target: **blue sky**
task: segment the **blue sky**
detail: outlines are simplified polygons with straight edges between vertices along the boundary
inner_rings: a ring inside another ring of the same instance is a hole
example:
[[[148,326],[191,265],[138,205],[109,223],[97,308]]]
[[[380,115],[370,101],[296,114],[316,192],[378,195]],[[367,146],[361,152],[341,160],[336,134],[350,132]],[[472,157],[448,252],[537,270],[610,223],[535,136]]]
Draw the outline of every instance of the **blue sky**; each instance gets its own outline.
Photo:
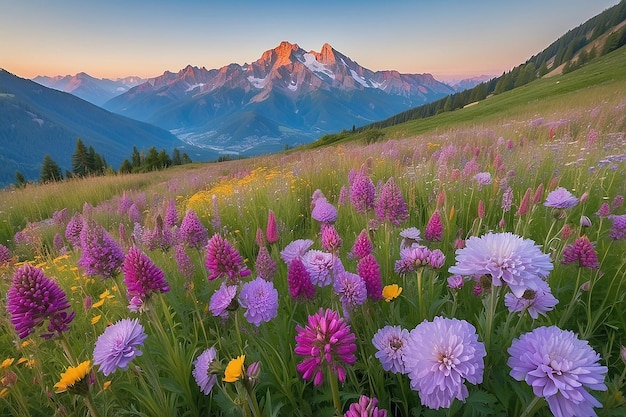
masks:
[[[394,69],[404,73],[431,73],[441,80],[484,74],[499,75],[539,52],[563,34],[615,4],[618,0],[396,0],[373,2],[361,0],[273,1],[233,0],[224,1],[106,0],[0,0],[0,67],[27,79],[40,75],[55,76],[84,72],[99,78],[113,78],[131,75],[154,77],[167,70],[175,72],[189,64],[211,69],[234,63],[241,64],[257,60],[265,50],[272,49],[284,40],[297,44],[304,49],[319,51],[325,42],[370,70]]]

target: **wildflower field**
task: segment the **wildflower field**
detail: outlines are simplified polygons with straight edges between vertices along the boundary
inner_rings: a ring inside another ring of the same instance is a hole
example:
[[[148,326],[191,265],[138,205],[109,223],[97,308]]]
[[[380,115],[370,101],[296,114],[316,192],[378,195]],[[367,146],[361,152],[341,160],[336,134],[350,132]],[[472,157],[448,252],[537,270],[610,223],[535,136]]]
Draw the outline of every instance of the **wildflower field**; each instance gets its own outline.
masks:
[[[606,77],[584,88],[566,88],[580,81],[577,72],[526,86],[525,95],[539,97],[513,105],[515,90],[460,111],[456,125],[446,113],[444,127],[407,135],[419,125],[401,127],[375,143],[348,142],[333,146],[149,174],[87,179],[1,192],[0,303],[0,415],[5,416],[527,416],[626,416],[626,136],[626,75]],[[496,109],[498,101],[506,112],[467,121],[463,111],[479,112],[484,104]],[[597,65],[624,64],[626,52],[607,56]]]

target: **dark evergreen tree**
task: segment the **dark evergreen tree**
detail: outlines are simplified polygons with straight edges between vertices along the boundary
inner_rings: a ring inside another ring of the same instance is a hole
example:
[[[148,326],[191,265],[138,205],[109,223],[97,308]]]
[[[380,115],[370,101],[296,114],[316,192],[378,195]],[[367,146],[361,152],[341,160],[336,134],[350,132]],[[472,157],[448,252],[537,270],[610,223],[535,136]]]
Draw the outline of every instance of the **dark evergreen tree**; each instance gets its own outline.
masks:
[[[166,150],[164,149],[163,149],[159,152],[158,157],[158,161],[156,169],[163,169],[167,168],[172,165],[172,161],[169,156]]]
[[[20,171],[16,171],[15,175],[16,185],[19,188],[25,187],[27,183],[27,182],[24,175]]]
[[[179,150],[176,147],[173,151],[172,158],[172,165],[181,165],[182,163],[181,155]]]
[[[122,174],[127,174],[132,172],[133,171],[133,167],[131,163],[128,159],[124,159],[118,170],[119,173]]]
[[[133,148],[132,158],[131,156],[131,162],[133,169],[138,169],[140,168],[142,163],[142,159],[141,155],[137,149],[135,145]]]
[[[75,151],[72,157],[72,172],[77,176],[82,177],[88,175],[90,171],[90,167],[91,163],[90,160],[89,151],[80,138],[78,138],[77,141]]]
[[[185,153],[183,153],[182,156],[182,162],[183,164],[187,164],[192,163],[192,161],[190,157]]]
[[[51,157],[50,155],[46,154],[43,161],[40,179],[40,182],[43,183],[59,181],[63,179],[60,167]]]

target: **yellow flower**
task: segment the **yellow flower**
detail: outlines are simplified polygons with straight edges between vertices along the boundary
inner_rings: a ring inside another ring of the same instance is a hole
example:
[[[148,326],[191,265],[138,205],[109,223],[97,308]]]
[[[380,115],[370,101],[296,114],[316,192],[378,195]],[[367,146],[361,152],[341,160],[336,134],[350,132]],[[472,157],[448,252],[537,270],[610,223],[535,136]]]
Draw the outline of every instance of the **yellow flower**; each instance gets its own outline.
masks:
[[[61,393],[70,390],[76,391],[77,385],[78,384],[85,379],[85,378],[89,373],[91,369],[91,362],[92,361],[88,360],[81,363],[75,367],[68,367],[67,371],[61,374],[61,380],[54,385],[55,388],[57,388],[56,393]]]
[[[2,388],[4,389],[0,390],[0,398],[4,398],[7,397],[8,393],[8,388]]]
[[[393,285],[388,285],[383,288],[382,292],[383,298],[384,296],[385,301],[389,302],[394,299],[398,297],[402,292],[402,287],[400,287],[396,284],[391,284]]]
[[[96,315],[98,316],[94,316],[91,320],[91,323],[92,325],[97,323],[101,318],[102,315]]]
[[[111,381],[109,380],[110,381],[105,381],[103,384],[103,390],[105,390],[109,389],[110,385],[111,385]]]
[[[32,339],[28,339],[24,341],[23,341],[20,346],[22,348],[24,348],[34,343]]]
[[[231,360],[228,364],[225,370],[225,375],[223,379],[224,382],[236,382],[242,375],[244,370],[243,366],[245,358],[245,354]]]
[[[4,360],[3,361],[0,365],[0,369],[7,368],[14,362],[14,358],[8,358]]]
[[[104,304],[105,300],[105,298],[103,298],[98,301],[98,302],[92,304],[92,308],[96,308],[100,307]]]

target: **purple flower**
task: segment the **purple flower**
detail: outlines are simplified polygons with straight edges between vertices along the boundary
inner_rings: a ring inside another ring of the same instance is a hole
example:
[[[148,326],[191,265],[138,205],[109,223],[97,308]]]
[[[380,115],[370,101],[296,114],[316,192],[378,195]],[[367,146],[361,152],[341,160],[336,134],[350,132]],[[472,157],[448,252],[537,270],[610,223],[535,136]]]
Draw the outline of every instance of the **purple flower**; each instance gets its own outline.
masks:
[[[552,310],[558,303],[558,301],[552,294],[549,285],[544,281],[540,281],[540,286],[541,288],[535,291],[527,289],[521,297],[517,297],[511,293],[506,293],[504,301],[506,306],[510,312],[519,312],[528,311],[529,315],[534,319],[537,319],[540,314],[546,316],[547,312]]]
[[[5,246],[1,244],[0,245],[0,266],[1,266],[10,262],[11,258],[11,253],[9,249]]]
[[[137,205],[133,203],[128,210],[128,217],[131,223],[141,223],[142,214]]]
[[[609,237],[617,240],[621,240],[626,239],[626,214],[621,215],[612,215],[608,217],[612,220],[612,227],[609,233]]]
[[[424,233],[424,239],[431,241],[441,241],[443,234],[443,226],[439,212],[440,211],[435,211],[430,218],[426,226]]]
[[[296,258],[302,258],[314,242],[309,239],[299,239],[291,242],[281,251],[280,255],[284,262],[289,265],[292,260]]]
[[[605,202],[603,202],[600,207],[598,211],[595,213],[600,217],[608,217],[610,214],[611,209],[610,208],[609,204]]]
[[[246,283],[242,286],[239,298],[239,302],[242,307],[246,309],[244,316],[248,321],[258,327],[260,326],[261,322],[268,322],[277,316],[278,306],[278,293],[272,282],[269,282],[258,276],[255,280]]]
[[[75,213],[68,222],[65,231],[65,237],[68,242],[75,248],[80,247],[80,236],[82,228],[83,228],[84,220],[83,216],[79,213]]]
[[[403,197],[400,189],[393,178],[394,177],[390,177],[381,189],[380,194],[375,203],[374,212],[378,219],[383,222],[388,221],[395,226],[397,226],[408,220],[409,216],[407,205]]]
[[[277,271],[277,264],[272,258],[268,250],[265,246],[261,246],[257,255],[255,266],[255,270],[257,275],[267,281],[273,281]]]
[[[103,227],[92,220],[86,220],[80,233],[81,242],[80,246],[82,251],[77,265],[85,269],[86,275],[99,275],[105,278],[113,277],[117,274],[124,260],[124,253],[122,249]]]
[[[208,236],[208,231],[201,222],[194,210],[190,209],[186,213],[181,223],[179,234],[180,239],[190,247],[198,249],[207,246]]]
[[[400,245],[400,250],[415,245],[419,245],[419,242],[422,240],[420,236],[421,233],[420,230],[415,227],[413,227],[402,230],[399,235],[403,238]]]
[[[177,244],[174,248],[174,258],[179,272],[182,276],[188,280],[192,278],[194,271],[194,265],[192,260],[188,253],[186,252],[184,244]]]
[[[461,401],[465,401],[469,394],[464,382],[475,384],[481,383],[483,378],[484,363],[483,359],[486,355],[484,344],[478,341],[478,336],[474,327],[465,320],[451,319],[436,316],[432,322],[424,321],[410,332],[407,346],[404,353],[406,371],[411,381],[411,388],[418,391],[422,405],[433,409],[448,408],[455,398]]]
[[[174,200],[173,198],[168,201],[168,204],[166,210],[164,222],[166,227],[171,228],[175,227],[178,222],[178,215],[175,198]]]
[[[371,179],[366,175],[360,173],[356,173],[350,187],[350,200],[355,210],[359,213],[363,214],[374,207],[375,196],[376,192],[375,187]]]
[[[324,287],[330,284],[335,276],[344,271],[343,265],[339,258],[330,253],[324,252],[317,250],[309,250],[302,259],[313,284],[320,287]]]
[[[553,415],[557,417],[597,416],[593,408],[603,406],[585,389],[600,390],[607,390],[604,380],[608,367],[599,365],[600,357],[586,341],[580,340],[572,331],[562,330],[555,326],[550,327],[540,327],[515,339],[508,351],[510,355],[507,364],[511,369],[510,376],[519,381],[523,380],[531,387],[536,396],[545,398]]]
[[[373,246],[366,229],[362,229],[362,230],[356,239],[350,253],[348,255],[349,258],[353,258],[360,259],[368,255],[372,252]]]
[[[170,291],[170,287],[165,278],[164,272],[154,264],[150,258],[136,247],[130,248],[122,266],[122,270],[124,274],[124,282],[127,288],[127,296],[129,300],[134,297],[138,297],[144,302],[149,298],[152,293],[162,293]]]
[[[289,293],[294,300],[303,299],[313,299],[315,292],[315,287],[312,283],[309,275],[301,259],[302,258],[295,258],[289,263],[288,270],[288,274],[287,278]]]
[[[225,276],[232,282],[238,282],[240,278],[250,275],[251,272],[243,262],[243,259],[237,250],[224,238],[218,234],[212,236],[207,245],[206,261],[205,265],[210,274],[207,278],[211,280]]]
[[[11,317],[11,321],[18,335],[22,339],[26,337],[47,320],[49,321],[47,329],[51,334],[42,334],[41,337],[49,338],[68,330],[75,313],[71,311],[65,293],[56,282],[44,276],[44,271],[28,264],[23,264],[14,273],[12,283],[7,292],[7,310]]]
[[[520,298],[527,289],[538,291],[541,287],[540,281],[547,276],[553,268],[549,254],[543,254],[536,243],[529,239],[524,239],[510,232],[498,233],[491,232],[480,237],[473,236],[466,240],[466,247],[456,250],[456,264],[447,270],[452,274],[477,277],[488,275],[492,277],[491,285],[501,286],[503,281],[507,284],[516,297]]]
[[[483,186],[491,184],[492,180],[492,178],[490,172],[480,172],[476,174],[475,174],[473,178],[478,183],[479,187],[479,188]]]
[[[563,264],[568,264],[575,263],[580,267],[584,267],[592,269],[598,269],[600,265],[597,256],[594,246],[589,240],[587,236],[584,235],[577,238],[573,244],[568,244],[563,251],[563,258],[561,262]]]
[[[464,285],[464,280],[462,276],[460,275],[453,275],[447,278],[448,287],[453,290],[461,289]]]
[[[358,402],[350,404],[348,411],[344,415],[344,417],[387,417],[387,410],[377,408],[378,401],[377,398],[370,398],[362,394],[359,398]]]
[[[313,219],[319,222],[324,223],[334,223],[338,216],[338,211],[332,204],[328,202],[326,198],[320,197],[322,198],[317,198],[314,202],[314,206],[311,215]]]
[[[71,217],[70,213],[68,209],[69,208],[63,208],[63,209],[55,211],[52,216],[53,222],[57,225],[65,226],[67,224]]]
[[[340,296],[340,300],[344,310],[344,315],[348,316],[349,312],[355,307],[364,303],[367,298],[367,290],[364,280],[359,275],[346,271],[342,271],[335,279],[333,287],[336,294]]]
[[[138,347],[142,346],[147,336],[142,325],[140,324],[138,319],[123,319],[106,328],[104,332],[98,338],[96,342],[93,354],[94,358],[94,365],[100,365],[99,370],[106,376],[114,372],[119,368],[126,370],[129,364],[134,357],[143,355]]]
[[[192,374],[203,395],[208,395],[217,381],[217,376],[211,372],[211,366],[215,360],[217,355],[215,348],[211,347],[200,354],[193,363],[194,367]]]
[[[344,185],[343,185],[340,190],[337,204],[340,206],[347,204],[349,197],[349,189]]]
[[[578,198],[574,196],[566,189],[562,187],[559,187],[553,191],[549,193],[544,203],[544,206],[556,208],[560,209],[564,209],[574,207],[578,202]]]
[[[305,327],[295,326],[297,331],[295,353],[306,358],[297,365],[297,369],[305,380],[313,380],[315,386],[320,386],[323,382],[323,372],[329,368],[330,372],[336,373],[340,382],[345,382],[346,378],[345,365],[353,365],[356,361],[356,337],[349,327],[336,311],[329,309],[320,309],[317,313],[308,317],[308,323]]]
[[[395,272],[401,275],[412,272],[418,269],[419,267],[427,265],[429,261],[431,252],[426,246],[418,245],[414,245],[400,250],[400,260],[396,261],[394,269]]]
[[[272,210],[269,210],[267,224],[266,232],[266,236],[267,242],[271,244],[277,242],[279,239],[277,225],[274,213]]]
[[[237,285],[232,285],[228,286],[223,281],[220,288],[214,292],[209,301],[209,309],[214,316],[219,316],[224,319],[228,318],[228,310],[233,309],[237,304],[233,305],[237,292]]]
[[[382,299],[382,282],[379,264],[372,254],[368,254],[368,255],[360,259],[357,265],[357,273],[364,280],[367,291],[367,296],[373,300],[378,300]]]
[[[611,205],[613,209],[620,207],[621,207],[624,202],[624,197],[621,195],[616,195],[613,200]]]
[[[403,374],[405,373],[405,354],[409,339],[409,331],[398,326],[392,326],[388,325],[377,331],[372,340],[373,345],[377,350],[375,357],[379,359],[384,370]]]
[[[436,249],[432,251],[431,251],[429,255],[429,258],[428,263],[430,267],[434,269],[438,269],[442,267],[444,265],[445,261],[445,255],[440,249]]]
[[[333,225],[324,223],[321,229],[321,244],[323,249],[331,252],[336,253],[341,247],[343,242],[337,231]]]
[[[513,199],[513,191],[511,187],[507,187],[503,194],[502,199],[501,208],[502,208],[504,212],[508,212],[511,208]]]

